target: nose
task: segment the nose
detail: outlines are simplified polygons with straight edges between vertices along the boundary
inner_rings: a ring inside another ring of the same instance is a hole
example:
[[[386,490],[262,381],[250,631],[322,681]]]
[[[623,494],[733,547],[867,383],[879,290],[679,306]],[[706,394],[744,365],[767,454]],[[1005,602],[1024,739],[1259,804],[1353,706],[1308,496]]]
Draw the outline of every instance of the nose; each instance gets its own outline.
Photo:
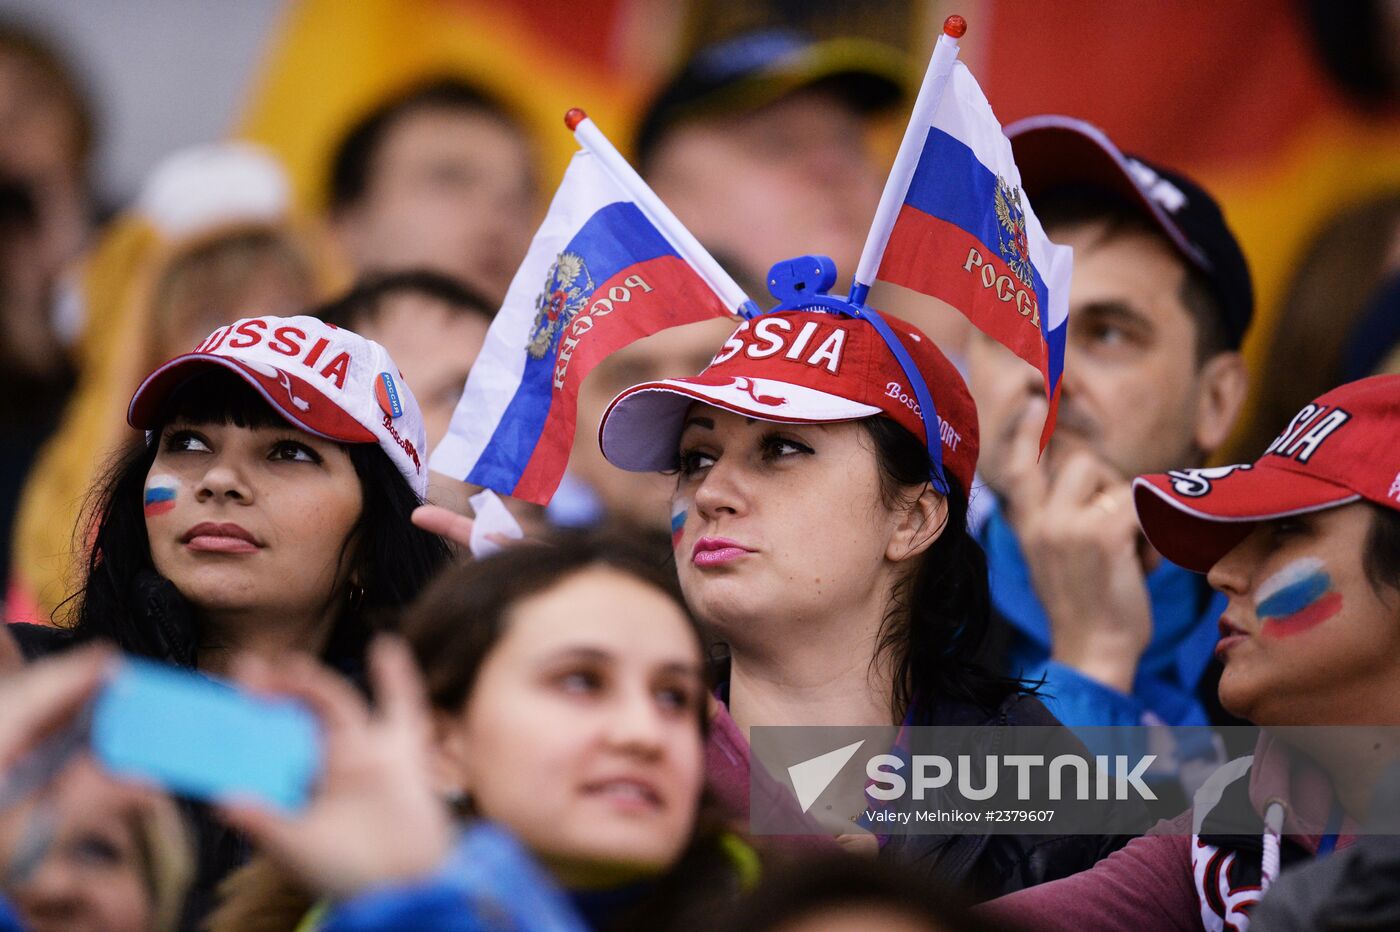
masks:
[[[32,873],[26,882],[16,888],[15,899],[22,912],[32,919],[42,919],[50,921],[72,921],[81,911],[81,890],[76,873],[61,855],[51,852]]]
[[[648,686],[640,684],[621,695],[618,702],[612,711],[607,732],[609,743],[614,748],[643,759],[653,759],[660,756],[665,726],[656,700]]]
[[[849,185],[853,179],[860,179],[869,172],[866,166],[866,161],[857,144],[845,139],[828,137],[806,145],[802,150],[802,164],[810,179],[820,184]]]
[[[197,501],[204,502],[223,500],[244,504],[250,503],[253,499],[252,487],[242,467],[227,457],[220,456],[213,458],[197,483],[195,497]]]
[[[1242,541],[1230,550],[1213,565],[1207,575],[1207,581],[1211,587],[1233,598],[1241,596],[1248,592],[1252,584],[1253,568],[1257,563],[1258,537],[1265,529],[1258,526]]]
[[[694,497],[696,513],[706,520],[715,520],[722,516],[737,516],[746,512],[748,497],[745,486],[743,465],[735,461],[735,457],[721,456],[707,471],[695,490]]]

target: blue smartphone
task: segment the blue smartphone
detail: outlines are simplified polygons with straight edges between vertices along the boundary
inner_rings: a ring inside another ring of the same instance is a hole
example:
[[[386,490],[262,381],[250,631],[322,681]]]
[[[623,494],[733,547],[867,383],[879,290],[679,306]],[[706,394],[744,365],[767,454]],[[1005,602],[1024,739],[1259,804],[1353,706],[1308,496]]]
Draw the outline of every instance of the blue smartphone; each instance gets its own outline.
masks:
[[[111,773],[154,782],[177,794],[212,801],[237,797],[251,797],[291,812],[305,806],[320,769],[321,739],[316,718],[300,703],[257,696],[228,683],[162,664],[127,658],[94,700],[90,743],[99,762]]]

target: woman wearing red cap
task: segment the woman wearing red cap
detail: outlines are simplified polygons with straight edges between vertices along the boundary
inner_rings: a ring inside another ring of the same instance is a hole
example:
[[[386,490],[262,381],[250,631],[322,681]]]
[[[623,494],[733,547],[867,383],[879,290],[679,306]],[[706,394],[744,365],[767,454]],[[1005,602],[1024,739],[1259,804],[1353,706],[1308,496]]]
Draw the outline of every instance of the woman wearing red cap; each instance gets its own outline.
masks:
[[[766,800],[750,799],[748,730],[754,725],[1057,724],[1018,682],[992,674],[975,659],[989,620],[985,557],[965,528],[978,444],[976,410],[959,374],[924,334],[895,317],[885,318],[906,358],[903,364],[868,319],[799,309],[770,313],[740,326],[702,375],[637,385],[615,399],[599,428],[602,451],[613,464],[632,471],[676,471],[672,540],[686,601],[728,650],[707,754],[710,781],[730,810],[741,818]],[[877,837],[882,856],[911,860],[937,879],[985,897],[1084,869],[1112,845],[1099,836],[905,836]],[[925,384],[938,413],[922,402],[911,372]]]
[[[1150,543],[1174,563],[1208,574],[1210,584],[1228,597],[1217,653],[1224,665],[1218,693],[1226,709],[1261,726],[1393,726],[1400,720],[1400,472],[1400,376],[1379,376],[1342,386],[1304,407],[1255,464],[1175,471],[1136,479],[1137,512]],[[1081,929],[1105,922],[1137,929],[1246,930],[1254,905],[1283,870],[1350,845],[1359,822],[1376,816],[1371,795],[1380,773],[1400,756],[1393,728],[1320,728],[1261,733],[1254,755],[1222,767],[1197,794],[1194,809],[1134,841],[1088,872],[1002,899],[986,909],[994,917],[1040,929]],[[1330,928],[1356,927],[1332,912]]]
[[[177,357],[148,376],[133,397],[127,420],[146,433],[147,443],[116,463],[94,493],[86,575],[62,627],[10,626],[29,656],[94,638],[113,641],[124,651],[221,674],[238,651],[274,657],[296,650],[317,654],[343,673],[361,680],[373,611],[407,603],[448,556],[445,543],[409,522],[427,486],[422,419],[415,400],[384,348],[349,331],[303,316],[249,318],[217,329],[192,353]],[[201,864],[189,918],[196,919],[217,876],[244,857],[242,840],[226,836],[201,815]]]

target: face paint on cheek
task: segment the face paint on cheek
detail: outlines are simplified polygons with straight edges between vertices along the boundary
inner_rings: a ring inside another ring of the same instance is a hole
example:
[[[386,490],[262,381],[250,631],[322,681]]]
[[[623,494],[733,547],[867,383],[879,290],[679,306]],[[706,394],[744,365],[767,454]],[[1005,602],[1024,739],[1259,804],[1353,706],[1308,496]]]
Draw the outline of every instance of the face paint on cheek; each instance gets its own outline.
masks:
[[[689,502],[681,497],[673,502],[670,525],[671,529],[671,537],[673,549],[679,548],[682,537],[689,509]]]
[[[159,516],[172,510],[175,506],[179,481],[174,477],[163,474],[155,474],[148,478],[144,492],[144,513],[146,517]]]
[[[1303,558],[1289,564],[1261,584],[1256,595],[1257,614],[1262,624],[1261,634],[1268,637],[1286,637],[1311,629],[1338,613],[1342,606],[1342,595],[1332,589],[1332,582],[1321,561],[1315,558]]]

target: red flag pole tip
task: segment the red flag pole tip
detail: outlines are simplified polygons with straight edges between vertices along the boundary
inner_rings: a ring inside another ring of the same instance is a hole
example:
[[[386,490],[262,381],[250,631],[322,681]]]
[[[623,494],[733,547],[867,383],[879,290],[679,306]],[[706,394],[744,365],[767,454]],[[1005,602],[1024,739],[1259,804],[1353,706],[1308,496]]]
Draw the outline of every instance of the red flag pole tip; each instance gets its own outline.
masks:
[[[577,108],[572,108],[565,113],[564,121],[568,129],[571,131],[575,130],[580,123],[587,118],[587,114],[581,109]]]
[[[967,22],[962,16],[954,14],[946,18],[943,27],[943,32],[952,38],[957,39],[961,38],[965,34],[967,27]]]

